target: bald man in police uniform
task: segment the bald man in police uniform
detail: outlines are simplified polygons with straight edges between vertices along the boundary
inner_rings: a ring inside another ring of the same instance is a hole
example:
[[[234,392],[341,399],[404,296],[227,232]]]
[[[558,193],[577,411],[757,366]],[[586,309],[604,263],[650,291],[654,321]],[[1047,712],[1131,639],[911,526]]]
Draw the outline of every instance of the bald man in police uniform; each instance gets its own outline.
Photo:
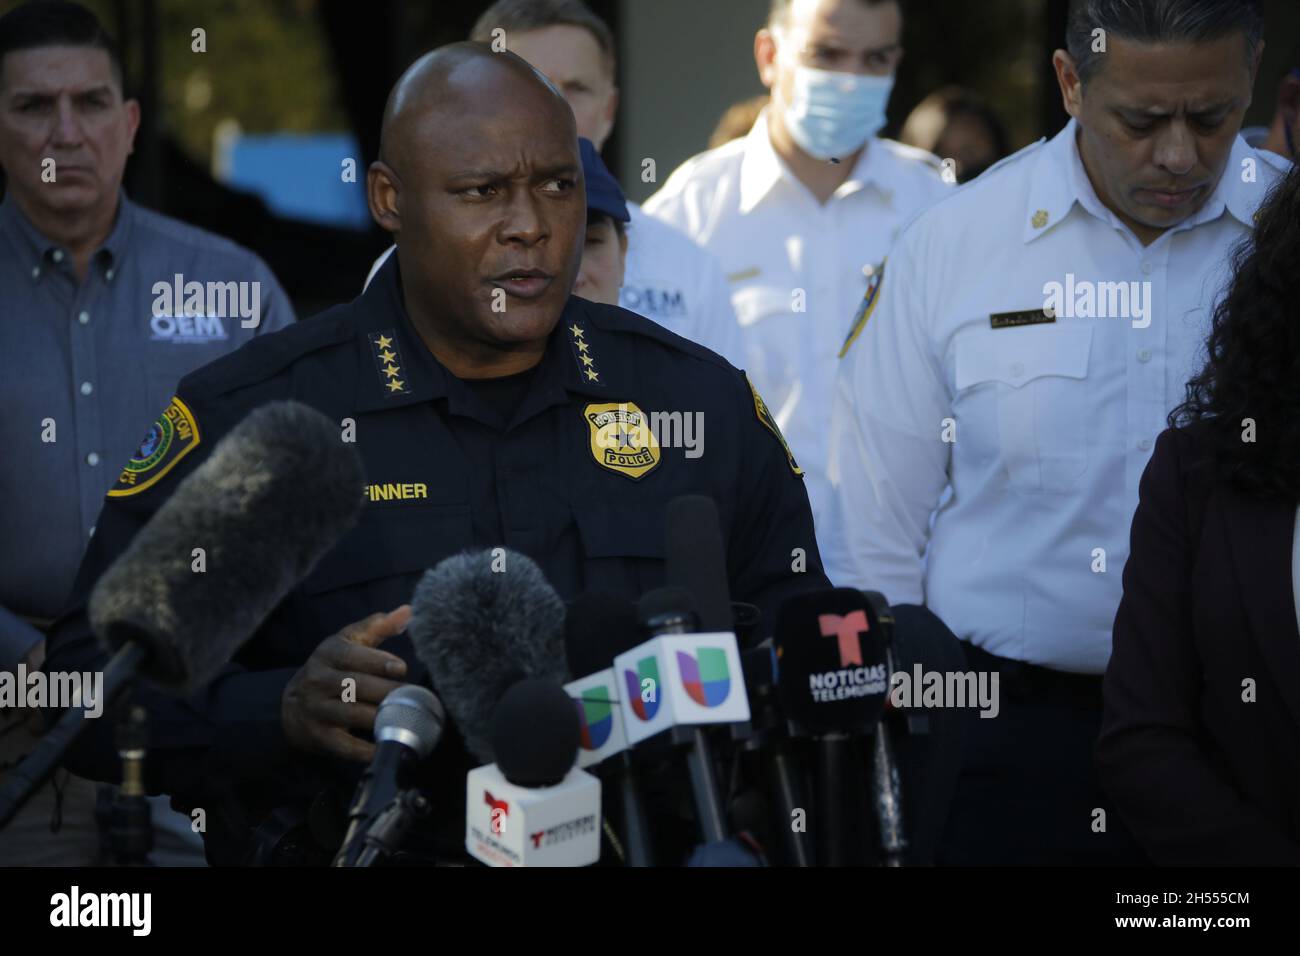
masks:
[[[359,299],[239,351],[184,378],[165,416],[189,421],[192,440],[174,444],[161,461],[131,465],[108,497],[67,613],[50,638],[49,667],[82,670],[102,663],[85,619],[84,602],[96,579],[219,439],[255,407],[280,398],[303,401],[341,423],[351,420],[368,479],[361,521],[277,609],[204,694],[181,702],[140,691],[155,732],[148,763],[150,788],[171,794],[179,808],[206,808],[208,857],[214,864],[259,861],[280,836],[277,858],[321,862],[338,846],[338,812],[374,748],[365,738],[382,697],[402,682],[427,679],[404,634],[410,594],[422,571],[461,549],[509,546],[535,559],[563,599],[589,589],[621,591],[632,598],[663,583],[663,514],[669,500],[686,493],[709,494],[718,504],[733,598],[759,605],[768,631],[778,603],[793,593],[826,586],[799,467],[745,376],[713,353],[631,312],[570,296],[582,252],[586,208],[574,117],[559,92],[520,58],[466,42],[442,48],[416,62],[394,87],[385,115],[380,159],[368,172],[371,215],[396,238],[398,250]],[[658,441],[649,428],[628,427],[620,454],[600,429],[601,412],[699,412],[707,427],[702,455]],[[452,733],[435,755],[437,847],[451,851],[462,843],[465,752]],[[110,780],[118,773],[108,722],[97,722],[68,763],[82,774]],[[339,704],[340,679],[357,677],[358,703]]]

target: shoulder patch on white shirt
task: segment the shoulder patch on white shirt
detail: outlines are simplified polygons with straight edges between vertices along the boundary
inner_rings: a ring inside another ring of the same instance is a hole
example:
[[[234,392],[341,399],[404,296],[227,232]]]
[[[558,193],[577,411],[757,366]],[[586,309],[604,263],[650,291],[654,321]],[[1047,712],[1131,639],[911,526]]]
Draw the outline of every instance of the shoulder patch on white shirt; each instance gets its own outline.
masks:
[[[838,359],[843,359],[865,326],[877,303],[883,279],[885,259],[880,264],[874,268],[868,279],[868,286],[856,312],[848,334],[838,355]]]

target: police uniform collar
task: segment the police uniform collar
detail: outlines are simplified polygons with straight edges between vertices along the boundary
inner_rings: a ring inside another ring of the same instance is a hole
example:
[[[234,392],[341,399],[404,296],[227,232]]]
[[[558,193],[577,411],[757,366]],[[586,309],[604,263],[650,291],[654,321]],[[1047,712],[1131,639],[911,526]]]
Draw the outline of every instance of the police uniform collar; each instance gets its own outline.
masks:
[[[599,311],[603,307],[571,294],[552,339],[548,354],[554,349],[557,367],[560,371],[562,385],[567,392],[596,397],[609,396],[611,386],[623,387],[627,382],[626,345],[616,349],[611,336],[600,321]]]
[[[387,260],[355,304],[363,311],[357,338],[358,362],[356,408],[363,412],[403,406],[447,397],[452,413],[472,414],[473,408],[467,392],[448,370],[431,354],[408,317],[402,296],[398,258],[395,254]],[[551,405],[567,402],[569,393],[597,396],[608,395],[607,383],[617,364],[617,355],[605,345],[609,337],[587,313],[592,304],[571,296],[547,343],[541,364],[516,419],[520,421]]]
[[[764,107],[744,141],[739,187],[739,210],[741,214],[748,213],[762,201],[780,180],[785,179],[794,187],[807,192],[777,153],[771,144],[767,119],[769,107]],[[851,194],[869,185],[875,185],[888,199],[893,195],[883,184],[887,178],[885,167],[888,157],[883,155],[876,137],[872,137],[860,154],[849,177],[836,191],[835,198]]]
[[[356,343],[358,363],[356,407],[361,412],[393,408],[431,400],[447,394],[446,372],[430,353],[411,323],[402,300],[398,258],[395,252],[386,261],[354,304],[361,312]]]

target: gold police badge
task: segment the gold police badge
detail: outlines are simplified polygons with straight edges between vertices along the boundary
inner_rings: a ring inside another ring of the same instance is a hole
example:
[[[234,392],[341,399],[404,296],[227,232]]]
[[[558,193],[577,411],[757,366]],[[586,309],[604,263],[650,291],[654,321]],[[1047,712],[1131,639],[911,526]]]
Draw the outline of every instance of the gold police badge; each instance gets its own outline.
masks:
[[[598,465],[636,481],[659,466],[661,450],[648,418],[633,402],[613,403],[592,403],[585,406],[583,415],[589,427],[590,447],[594,459]]]
[[[179,398],[173,397],[168,406],[150,428],[139,446],[127,463],[114,485],[107,493],[109,497],[126,497],[142,492],[160,480],[186,455],[200,444],[199,426],[192,412]]]

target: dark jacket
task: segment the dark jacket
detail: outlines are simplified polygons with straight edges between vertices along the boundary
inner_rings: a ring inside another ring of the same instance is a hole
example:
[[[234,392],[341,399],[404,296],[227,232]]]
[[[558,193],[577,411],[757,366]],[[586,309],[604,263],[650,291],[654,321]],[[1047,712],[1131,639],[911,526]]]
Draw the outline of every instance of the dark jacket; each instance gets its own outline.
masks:
[[[1114,632],[1114,646],[1104,683],[1105,713],[1096,755],[1102,782],[1124,820],[1156,864],[1300,864],[1300,640],[1292,591],[1292,546],[1296,503],[1259,501],[1232,488],[1218,475],[1207,438],[1196,426],[1163,432],[1143,477]]]
[[[592,589],[637,596],[664,583],[664,508],[682,494],[707,494],[718,503],[733,599],[759,605],[769,629],[780,601],[796,592],[830,586],[821,568],[806,491],[794,463],[743,374],[715,354],[623,309],[571,297],[508,428],[494,408],[436,361],[406,317],[395,256],[359,299],[255,342],[183,379],[169,417],[191,417],[195,443],[171,442],[164,455],[142,448],[106,501],[67,611],[50,636],[47,668],[88,671],[104,663],[83,611],[92,586],[174,489],[251,410],[270,401],[295,398],[339,422],[352,419],[369,486],[359,522],[282,603],[204,693],[182,700],[143,690],[152,735],[147,767],[148,788],[173,795],[175,805],[207,809],[209,858],[223,863],[243,860],[248,829],[288,802],[305,807],[328,784],[346,799],[362,767],[336,765],[295,751],[284,741],[279,704],[286,683],[323,639],[356,621],[407,602],[423,571],[456,552],[505,545],[533,558],[565,601]],[[680,446],[612,451],[596,440],[596,430],[624,402],[646,414],[699,412],[705,427],[698,457]],[[463,839],[464,771],[469,764],[459,740],[449,733],[433,756],[441,786],[438,818]],[[120,773],[109,720],[87,730],[67,766],[94,779],[115,780]],[[404,634],[383,645],[408,661],[410,682],[426,675]]]

